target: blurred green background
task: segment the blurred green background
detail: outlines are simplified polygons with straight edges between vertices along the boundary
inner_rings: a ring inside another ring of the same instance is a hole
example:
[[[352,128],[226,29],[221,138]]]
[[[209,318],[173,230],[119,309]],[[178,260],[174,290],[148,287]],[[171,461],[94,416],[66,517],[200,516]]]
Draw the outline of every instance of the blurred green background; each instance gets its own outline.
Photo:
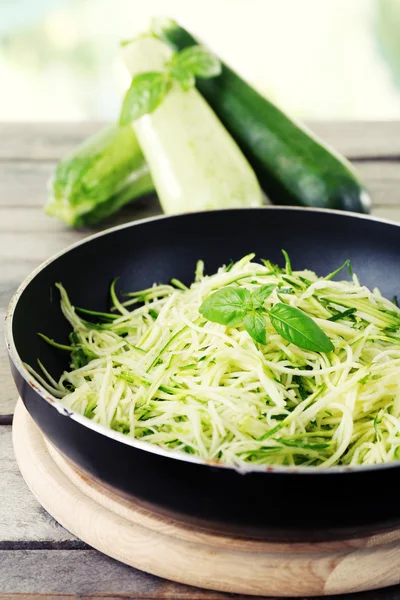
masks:
[[[261,91],[299,118],[328,119],[400,119],[400,0],[145,0],[0,0],[0,121],[114,119],[119,108],[117,51],[120,39],[128,38],[145,29],[152,15],[167,15],[176,18],[192,30]]]

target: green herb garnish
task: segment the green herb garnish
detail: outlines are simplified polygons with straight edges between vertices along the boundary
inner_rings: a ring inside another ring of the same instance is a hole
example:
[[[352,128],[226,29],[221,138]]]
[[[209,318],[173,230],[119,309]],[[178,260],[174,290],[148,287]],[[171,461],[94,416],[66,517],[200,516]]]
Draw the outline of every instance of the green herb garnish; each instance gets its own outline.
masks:
[[[303,349],[319,352],[329,352],[335,349],[333,344],[329,338],[315,322],[314,320],[301,310],[295,307],[282,303],[276,303],[269,313],[271,323],[278,333],[285,339]]]
[[[202,304],[199,311],[207,320],[232,327],[242,324],[251,337],[259,343],[266,344],[265,319],[263,315],[263,303],[276,287],[275,285],[266,285],[258,287],[252,294],[245,288],[226,287],[218,290],[206,299]]]
[[[221,62],[209,51],[200,45],[196,45],[182,50],[174,54],[172,58],[167,62],[161,72],[152,72],[142,73],[133,77],[131,84],[125,96],[122,107],[119,122],[122,127],[129,124],[146,114],[153,112],[162,102],[176,81],[184,91],[188,91],[195,86],[195,78],[210,78],[221,74]]]
[[[264,315],[265,311],[263,304],[277,286],[274,285],[259,286],[252,294],[245,288],[226,287],[218,290],[206,299],[200,307],[199,311],[207,320],[231,327],[235,327],[242,324],[251,337],[258,343],[266,344],[266,328]],[[334,348],[332,342],[312,318],[298,308],[280,302],[274,305],[268,313],[272,326],[286,340],[303,349],[319,352],[331,352]]]

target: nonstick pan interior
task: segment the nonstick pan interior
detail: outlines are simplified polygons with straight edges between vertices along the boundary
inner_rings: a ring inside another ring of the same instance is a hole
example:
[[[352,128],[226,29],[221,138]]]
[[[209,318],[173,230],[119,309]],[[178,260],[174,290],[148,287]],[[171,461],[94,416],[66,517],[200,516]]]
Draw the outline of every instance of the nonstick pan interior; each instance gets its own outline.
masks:
[[[399,227],[394,224],[355,215],[329,211],[283,208],[220,211],[154,219],[117,228],[93,237],[61,254],[38,271],[17,296],[9,315],[8,339],[16,382],[25,403],[37,423],[56,446],[81,468],[125,495],[133,495],[162,512],[223,531],[237,532],[241,535],[293,540],[344,537],[385,530],[400,522],[400,509],[394,495],[381,493],[397,484],[399,473],[397,465],[358,469],[344,468],[327,472],[268,468],[263,472],[241,474],[234,470],[189,462],[138,449],[94,431],[89,421],[86,426],[60,413],[29,385],[21,361],[35,365],[38,357],[55,378],[68,366],[68,355],[50,347],[37,336],[37,331],[66,344],[70,328],[61,313],[55,282],[62,282],[75,305],[101,311],[109,308],[108,288],[111,281],[118,276],[117,291],[134,291],[176,277],[188,284],[192,282],[196,260],[204,260],[206,273],[212,274],[221,265],[251,252],[283,265],[282,247],[289,253],[294,269],[310,268],[320,275],[328,274],[349,258],[362,284],[379,288],[386,297],[391,298],[400,292],[400,258]]]

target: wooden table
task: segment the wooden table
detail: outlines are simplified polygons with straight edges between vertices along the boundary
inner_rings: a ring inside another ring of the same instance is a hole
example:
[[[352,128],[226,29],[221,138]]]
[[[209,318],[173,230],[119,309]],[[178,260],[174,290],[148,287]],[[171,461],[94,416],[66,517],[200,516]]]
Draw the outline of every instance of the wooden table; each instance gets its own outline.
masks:
[[[5,344],[0,344],[0,600],[22,598],[46,599],[63,598],[128,598],[153,600],[170,599],[193,599],[214,600],[233,597],[228,594],[205,591],[165,581],[124,566],[91,549],[62,528],[40,507],[27,488],[16,466],[11,441],[11,422],[17,394],[9,370]],[[18,285],[31,270],[55,252],[95,231],[89,229],[74,231],[43,214],[42,206],[46,198],[46,183],[57,161],[76,146],[82,139],[99,128],[99,123],[81,124],[0,124],[0,299],[1,329],[7,304]],[[319,122],[310,125],[314,131],[353,161],[370,190],[373,200],[373,215],[400,221],[400,122],[365,123],[359,122],[327,123]],[[161,211],[157,199],[137,202],[103,224],[100,229],[122,222],[156,214]],[[356,595],[358,600],[399,600],[400,587]]]

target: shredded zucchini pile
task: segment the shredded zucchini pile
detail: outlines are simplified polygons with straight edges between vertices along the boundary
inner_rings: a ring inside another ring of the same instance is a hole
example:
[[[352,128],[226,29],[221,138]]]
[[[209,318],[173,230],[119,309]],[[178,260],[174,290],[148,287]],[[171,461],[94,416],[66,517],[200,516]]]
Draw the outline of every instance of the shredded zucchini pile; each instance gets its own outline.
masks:
[[[110,291],[114,309],[109,313],[97,313],[74,308],[61,284],[61,309],[73,328],[68,347],[44,338],[55,346],[71,352],[71,369],[56,382],[41,364],[45,377],[37,376],[43,385],[68,407],[103,425],[135,438],[169,449],[178,450],[230,465],[353,465],[382,463],[400,458],[400,311],[395,304],[361,285],[354,274],[351,281],[334,281],[330,277],[320,278],[313,272],[282,269],[265,260],[262,265],[254,261],[254,255],[249,255],[210,276],[203,275],[203,262],[198,261],[194,283],[188,288],[177,281],[126,295],[126,302],[118,301],[113,284]],[[266,311],[279,300],[301,309],[313,318],[334,344],[334,351],[325,353],[304,350],[282,338],[266,319],[267,345],[257,344],[242,326],[229,327],[208,321],[199,313],[200,304],[213,292],[226,285],[246,287],[250,292],[265,284],[276,284],[276,289],[265,301]]]

